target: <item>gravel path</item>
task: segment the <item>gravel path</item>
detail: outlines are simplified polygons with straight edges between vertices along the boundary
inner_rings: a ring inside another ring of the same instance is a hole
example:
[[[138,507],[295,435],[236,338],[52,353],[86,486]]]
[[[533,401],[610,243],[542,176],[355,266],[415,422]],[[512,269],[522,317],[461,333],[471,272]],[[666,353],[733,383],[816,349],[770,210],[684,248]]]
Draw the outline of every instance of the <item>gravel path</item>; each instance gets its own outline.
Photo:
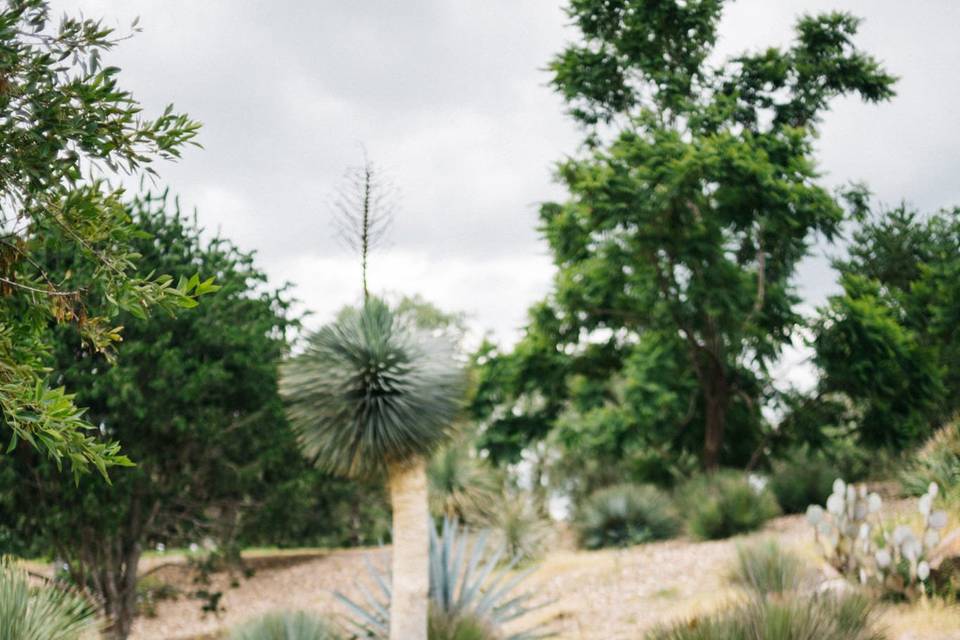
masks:
[[[623,550],[590,552],[563,550],[552,552],[527,583],[552,603],[516,624],[517,628],[536,622],[546,622],[566,640],[635,640],[657,624],[714,610],[738,598],[738,592],[727,585],[724,576],[739,542],[773,536],[785,546],[814,557],[808,529],[800,516],[776,519],[764,531],[746,538],[701,543],[679,540],[643,545]],[[230,589],[227,576],[217,576],[214,587],[223,590],[223,614],[202,616],[198,601],[187,598],[159,603],[156,618],[140,618],[132,637],[138,640],[195,640],[221,637],[225,630],[249,618],[277,609],[305,609],[342,617],[347,612],[331,593],[336,590],[355,595],[354,579],[366,580],[364,556],[383,567],[389,560],[389,550],[369,550],[343,550],[307,557],[287,557],[258,570],[254,577]],[[958,610],[920,606],[909,609],[889,609],[883,616],[891,637],[900,640],[960,640],[960,614]],[[174,567],[157,573],[165,580],[184,580],[183,571]]]

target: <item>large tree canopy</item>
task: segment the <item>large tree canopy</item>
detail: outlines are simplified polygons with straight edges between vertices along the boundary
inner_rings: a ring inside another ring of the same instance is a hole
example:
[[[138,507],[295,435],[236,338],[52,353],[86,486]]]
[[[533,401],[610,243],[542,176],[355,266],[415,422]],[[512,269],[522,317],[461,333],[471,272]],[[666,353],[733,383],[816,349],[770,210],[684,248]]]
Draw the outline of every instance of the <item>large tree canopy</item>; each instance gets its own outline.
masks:
[[[113,363],[61,326],[46,338],[53,346],[52,370],[54,382],[75,388],[96,430],[92,435],[99,443],[121,439],[137,466],[114,471],[111,486],[95,476],[82,476],[76,484],[66,481],[56,464],[22,443],[11,455],[0,460],[4,491],[0,500],[0,521],[13,537],[66,562],[73,579],[101,596],[117,637],[126,637],[135,610],[137,565],[142,548],[148,543],[184,544],[208,535],[218,539],[236,534],[244,525],[243,514],[268,500],[275,489],[285,489],[292,473],[304,470],[294,435],[287,426],[277,388],[277,363],[286,351],[286,334],[294,324],[284,291],[271,289],[251,256],[220,237],[202,242],[200,230],[186,217],[170,209],[166,199],[146,197],[132,203],[131,216],[139,231],[134,246],[144,272],[162,272],[185,277],[198,269],[216,276],[222,287],[197,308],[176,316],[123,313],[124,340]],[[80,286],[96,286],[98,270],[74,252],[54,244],[35,254],[45,271],[58,277],[68,272]]]
[[[708,468],[742,455],[743,437],[732,450],[726,435],[731,408],[738,407],[740,429],[755,433],[769,381],[768,369],[801,321],[791,277],[817,234],[833,239],[845,217],[842,205],[819,181],[812,150],[819,117],[834,97],[854,93],[870,103],[890,98],[894,79],[852,43],[859,20],[843,13],[801,17],[792,46],[739,55],[717,66],[709,63],[723,4],[720,0],[573,0],[569,12],[583,38],[552,60],[553,84],[571,106],[571,114],[588,128],[585,153],[560,163],[557,175],[571,195],[565,202],[544,204],[540,224],[558,269],[553,292],[535,314],[534,323],[512,357],[520,362],[560,360],[563,368],[544,377],[546,408],[555,408],[565,395],[554,389],[567,385],[564,376],[595,356],[600,344],[632,361],[631,369],[655,376],[657,358],[669,357],[676,369],[656,382],[677,399],[632,410],[629,420],[631,431],[682,435],[700,433],[703,461]],[[525,412],[516,406],[488,430],[491,440],[503,440]],[[529,394],[540,379],[527,379],[505,395]],[[848,202],[862,207],[863,190],[850,189]]]
[[[165,273],[137,272],[138,257],[132,246],[138,233],[121,202],[121,192],[105,182],[114,176],[153,173],[151,162],[178,157],[182,147],[196,136],[199,125],[168,107],[157,119],[144,118],[134,97],[117,84],[118,68],[101,66],[101,55],[120,39],[98,21],[65,17],[58,26],[51,23],[47,2],[40,0],[8,0],[0,11],[0,262],[0,426],[12,449],[20,439],[42,450],[59,464],[66,459],[77,474],[93,464],[103,473],[108,465],[128,463],[115,443],[96,437],[65,389],[48,385],[43,365],[48,349],[43,337],[49,321],[72,325],[92,349],[106,351],[122,337],[115,315],[121,312],[142,316],[151,305],[170,310],[195,304],[192,297],[210,290],[211,283],[187,276],[178,283]],[[52,250],[72,253],[81,269],[51,274],[37,257],[37,253]],[[93,276],[89,282],[79,283],[80,274]]]

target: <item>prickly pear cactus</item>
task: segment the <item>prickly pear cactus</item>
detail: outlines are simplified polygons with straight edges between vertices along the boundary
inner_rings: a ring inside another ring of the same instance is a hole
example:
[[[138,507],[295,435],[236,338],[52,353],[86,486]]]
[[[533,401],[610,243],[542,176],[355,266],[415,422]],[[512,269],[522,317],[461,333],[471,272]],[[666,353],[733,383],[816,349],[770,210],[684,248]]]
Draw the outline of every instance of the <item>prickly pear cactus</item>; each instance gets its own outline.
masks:
[[[884,503],[878,494],[868,492],[865,486],[848,485],[841,479],[837,479],[825,506],[811,505],[807,510],[807,520],[814,528],[816,540],[828,562],[842,574],[865,585],[876,587],[888,594],[897,594],[912,600],[925,595],[931,571],[931,560],[941,540],[948,518],[945,511],[933,509],[939,490],[936,483],[931,483],[926,493],[919,498],[917,507],[922,519],[922,530],[918,533],[913,527],[903,524],[887,526],[880,514]]]

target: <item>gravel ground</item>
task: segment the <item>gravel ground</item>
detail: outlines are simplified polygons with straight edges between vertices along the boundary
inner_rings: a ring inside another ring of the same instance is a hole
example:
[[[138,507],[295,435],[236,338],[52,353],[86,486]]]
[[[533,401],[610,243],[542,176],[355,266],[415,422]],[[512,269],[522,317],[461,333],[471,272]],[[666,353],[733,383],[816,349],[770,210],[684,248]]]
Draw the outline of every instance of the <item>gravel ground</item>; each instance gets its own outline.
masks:
[[[724,576],[740,539],[699,543],[681,540],[649,544],[623,550],[590,552],[560,550],[552,552],[527,583],[552,603],[517,623],[517,627],[545,621],[566,640],[634,640],[658,624],[714,610],[738,598],[738,592],[727,585]],[[230,589],[228,576],[216,576],[214,587],[224,591],[222,603],[226,610],[217,616],[201,614],[198,601],[186,598],[158,603],[156,618],[140,618],[132,636],[138,640],[195,640],[221,637],[224,631],[245,620],[276,609],[304,609],[344,618],[347,612],[333,596],[335,589],[356,596],[355,579],[366,580],[364,556],[383,567],[389,560],[388,549],[338,551],[262,560],[255,576]],[[888,609],[882,621],[896,640],[960,640],[960,614],[957,609],[921,605],[908,609]],[[780,518],[749,540],[772,536],[796,551],[814,556],[808,529],[801,516]],[[166,581],[184,584],[185,572],[177,567],[167,567],[154,574]]]

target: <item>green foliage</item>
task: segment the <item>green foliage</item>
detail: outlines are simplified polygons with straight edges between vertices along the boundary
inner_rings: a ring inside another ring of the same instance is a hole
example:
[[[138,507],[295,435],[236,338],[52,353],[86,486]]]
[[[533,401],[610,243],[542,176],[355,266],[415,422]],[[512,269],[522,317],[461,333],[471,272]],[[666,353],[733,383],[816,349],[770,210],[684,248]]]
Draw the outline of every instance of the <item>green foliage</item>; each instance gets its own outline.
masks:
[[[277,363],[287,350],[286,333],[296,326],[283,290],[269,289],[265,273],[256,266],[252,257],[221,237],[203,241],[200,229],[164,197],[146,196],[131,203],[129,213],[140,232],[133,247],[140,255],[140,268],[187,278],[198,269],[217,274],[221,288],[202,305],[179,316],[121,314],[125,338],[113,362],[84,346],[72,332],[59,327],[47,337],[52,350],[53,379],[79,391],[78,400],[87,407],[99,442],[121,439],[138,466],[115,472],[112,487],[93,477],[81,477],[78,483],[67,482],[57,466],[22,445],[0,465],[13,481],[5,486],[0,504],[0,528],[12,528],[15,539],[35,541],[44,551],[68,563],[73,580],[99,594],[114,625],[129,625],[135,608],[135,571],[141,551],[148,544],[182,545],[207,535],[223,542],[237,535],[245,512],[270,499],[273,488],[284,485],[295,472],[305,469],[293,433],[286,423],[277,389]],[[98,273],[76,253],[51,246],[37,256],[49,274],[68,273],[81,286],[97,287]]]
[[[596,491],[578,509],[575,523],[580,544],[587,549],[628,546],[672,537],[679,532],[681,524],[678,514],[669,495],[657,488],[649,485],[620,484]]]
[[[533,593],[516,593],[516,589],[533,569],[515,574],[512,570],[517,560],[504,567],[498,567],[505,553],[505,548],[490,549],[488,531],[481,532],[472,542],[466,531],[453,520],[444,519],[441,530],[430,529],[429,565],[430,579],[429,593],[431,617],[457,629],[461,623],[468,638],[476,629],[475,625],[485,625],[501,640],[531,640],[550,636],[543,630],[532,629],[504,635],[503,625],[526,614],[542,605],[532,605]],[[340,593],[335,594],[355,615],[353,622],[365,637],[385,639],[389,636],[391,588],[390,579],[368,564],[369,573],[376,586],[375,593],[358,584],[364,599],[364,604],[357,603]]]
[[[233,630],[228,636],[229,640],[343,640],[345,636],[334,630],[333,626],[317,615],[303,611],[271,613],[244,624]]]
[[[446,517],[470,524],[476,524],[489,518],[492,514],[500,488],[496,472],[485,460],[478,458],[469,443],[461,439],[445,444],[433,455],[427,468],[430,505],[431,513],[436,517]]]
[[[788,453],[784,458],[773,463],[769,483],[770,488],[776,497],[779,504],[785,513],[803,513],[810,504],[823,503],[831,492],[833,482],[840,474],[837,466],[820,453],[813,453],[805,446]]]
[[[401,320],[381,299],[369,298],[360,308],[346,310],[334,321],[310,336],[304,352],[285,363],[282,368],[281,391],[288,403],[290,420],[298,432],[305,452],[321,469],[346,477],[371,477],[383,472],[388,466],[417,457],[428,456],[449,436],[464,384],[462,368],[456,359],[456,345],[445,336],[433,334]]]
[[[648,634],[647,640],[882,640],[888,637],[877,629],[875,607],[869,599],[861,595],[842,596],[824,595],[790,598],[783,600],[757,599],[735,608],[712,615],[677,623],[671,627],[662,627]]]
[[[772,491],[760,481],[754,481],[746,474],[731,470],[722,470],[711,474],[698,476],[685,483],[679,490],[682,511],[686,514],[688,531],[697,539],[708,540],[725,538],[759,529],[767,521],[781,512]]]
[[[331,476],[315,468],[296,449],[292,448],[277,459],[283,461],[285,473],[272,474],[271,483],[261,503],[244,515],[236,541],[244,546],[309,547],[335,548],[384,544],[391,540],[391,515],[387,493],[381,481],[354,481]]]
[[[960,358],[957,309],[960,304],[960,210],[945,210],[925,217],[903,205],[895,209],[881,211],[868,219],[854,235],[847,259],[835,263],[841,274],[842,294],[831,298],[814,325],[815,362],[821,370],[820,394],[843,394],[855,408],[852,420],[863,443],[870,445],[888,444],[900,448],[921,442],[960,409],[960,374],[955,364]]]
[[[10,558],[5,557],[0,560],[0,640],[80,640],[96,630],[95,610],[85,599],[75,592],[49,584],[38,587],[31,586],[26,572],[16,566]]]
[[[879,284],[854,274],[848,274],[841,279],[845,294],[831,298],[828,307],[823,308],[815,326],[815,361],[824,371],[824,388],[846,394],[864,404],[864,414],[860,421],[860,435],[868,443],[874,445],[888,443],[902,446],[916,441],[929,431],[927,415],[943,392],[934,355],[921,341],[918,335],[900,324],[898,311],[885,302]]]
[[[832,240],[845,218],[844,209],[820,182],[813,152],[819,118],[834,98],[853,94],[871,103],[891,98],[894,78],[854,45],[859,20],[844,13],[800,17],[789,49],[769,48],[714,62],[712,55],[724,3],[719,0],[572,0],[568,14],[582,37],[555,57],[550,66],[553,86],[588,130],[583,152],[560,163],[556,174],[569,193],[567,201],[542,205],[539,224],[558,269],[551,294],[531,310],[527,333],[511,353],[486,356],[476,408],[478,416],[491,422],[485,444],[496,458],[545,435],[575,397],[568,385],[579,374],[598,383],[619,376],[635,385],[636,399],[619,415],[601,417],[615,426],[604,448],[630,433],[628,456],[650,444],[676,451],[700,451],[705,467],[746,463],[758,443],[770,375],[768,369],[801,326],[793,275],[816,234]],[[864,196],[861,189],[852,189],[847,203],[859,213]],[[605,402],[574,408],[585,415]]]
[[[918,496],[926,493],[930,484],[935,483],[939,486],[946,500],[953,502],[960,500],[960,419],[955,419],[935,433],[916,454],[912,456],[900,475],[902,485],[909,494]]]
[[[773,539],[747,546],[737,544],[737,557],[731,571],[731,581],[759,596],[766,596],[772,594],[782,594],[794,591],[798,588],[803,577],[804,568],[802,560],[794,554],[785,550]]]
[[[119,68],[102,65],[101,58],[123,38],[98,21],[64,16],[57,26],[45,0],[18,0],[3,4],[0,14],[0,106],[5,117],[0,136],[3,171],[0,188],[5,204],[0,217],[0,419],[11,449],[23,440],[61,466],[65,461],[77,476],[92,467],[105,474],[109,466],[130,464],[114,441],[101,438],[61,382],[48,379],[46,368],[50,351],[45,335],[50,322],[73,328],[90,351],[107,352],[122,338],[118,312],[142,318],[151,306],[167,312],[196,305],[195,297],[216,289],[210,280],[201,281],[192,270],[177,282],[170,274],[142,269],[136,246],[139,232],[122,205],[123,192],[107,183],[118,175],[152,175],[154,160],[176,158],[196,134],[200,125],[169,107],[157,118],[145,118],[137,101],[118,85]],[[52,252],[75,255],[77,270],[51,273],[39,255]],[[86,286],[90,274],[97,286]]]

